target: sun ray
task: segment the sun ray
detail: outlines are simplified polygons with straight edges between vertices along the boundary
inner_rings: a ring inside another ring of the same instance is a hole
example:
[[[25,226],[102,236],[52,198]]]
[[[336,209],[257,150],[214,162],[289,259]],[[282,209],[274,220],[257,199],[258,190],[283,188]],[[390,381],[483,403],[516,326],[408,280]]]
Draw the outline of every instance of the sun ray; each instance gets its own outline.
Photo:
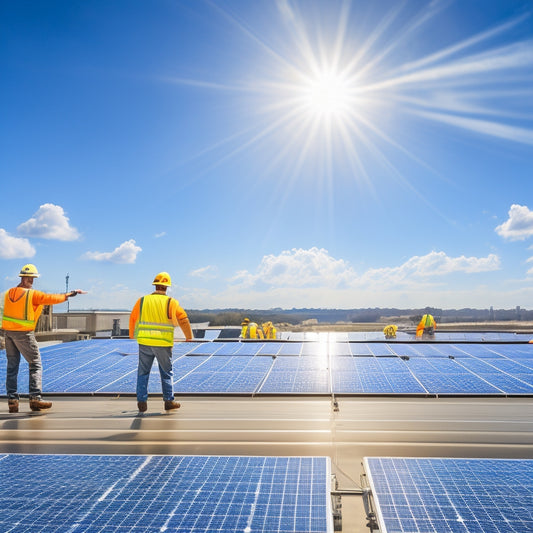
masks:
[[[393,159],[400,153],[432,173],[437,174],[408,144],[399,140],[391,125],[410,117],[414,125],[420,119],[463,131],[528,145],[532,144],[531,105],[519,114],[512,107],[512,99],[504,96],[518,93],[517,82],[533,81],[533,41],[508,36],[531,18],[530,12],[515,16],[497,25],[437,46],[426,55],[413,55],[407,44],[423,31],[430,31],[437,18],[453,2],[435,0],[415,9],[410,2],[392,3],[388,12],[382,13],[370,30],[357,26],[357,4],[348,0],[336,4],[337,11],[328,11],[328,21],[311,18],[318,13],[303,9],[304,4],[294,0],[277,0],[274,5],[282,23],[275,36],[264,37],[264,28],[248,23],[242,13],[232,13],[217,3],[208,0],[209,5],[233,24],[262,54],[256,70],[233,82],[193,80],[185,76],[173,79],[174,83],[238,95],[242,118],[247,124],[240,135],[227,137],[226,152],[207,171],[258,146],[265,146],[271,155],[259,174],[277,173],[283,175],[290,188],[306,173],[306,179],[322,180],[329,202],[333,196],[333,182],[339,179],[334,167],[348,164],[354,178],[371,190],[376,190],[375,178],[370,176],[365,164],[371,159],[386,167],[399,184],[418,194]],[[287,33],[286,41],[277,41],[283,28]],[[526,103],[527,91],[523,90],[522,101]]]

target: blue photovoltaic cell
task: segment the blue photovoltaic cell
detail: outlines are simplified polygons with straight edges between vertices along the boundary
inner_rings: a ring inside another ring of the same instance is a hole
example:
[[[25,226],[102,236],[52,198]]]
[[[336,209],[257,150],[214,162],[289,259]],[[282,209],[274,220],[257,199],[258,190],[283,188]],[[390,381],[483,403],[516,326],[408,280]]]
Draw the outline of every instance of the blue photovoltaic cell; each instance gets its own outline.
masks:
[[[234,355],[238,352],[241,347],[241,343],[237,342],[223,342],[225,343],[219,343],[220,345],[219,351],[218,349],[216,353],[218,355]]]
[[[349,357],[337,358],[333,361],[332,376],[332,389],[335,394],[359,393],[384,394],[393,392],[407,394],[427,394],[427,392],[413,376],[400,358],[387,358],[359,357],[347,358]]]
[[[265,343],[258,352],[257,355],[277,355],[283,345],[282,343],[271,341],[267,342],[265,342]]]
[[[187,355],[192,356],[203,355],[207,355],[209,356],[214,354],[221,349],[222,345],[218,343],[201,343],[193,349],[187,352]]]
[[[377,357],[384,356],[390,356],[394,355],[392,350],[391,349],[388,344],[380,343],[373,343],[375,344],[370,344],[368,345],[370,350],[373,355]]]
[[[443,359],[433,358],[429,359],[425,358],[410,358],[405,364],[411,372],[429,393],[436,394],[501,394],[502,391],[488,383],[451,359],[447,358]]]
[[[474,459],[380,458],[365,458],[365,468],[370,481],[381,533],[523,533],[533,531],[533,460]]]
[[[533,371],[524,372],[525,369],[512,361],[484,359],[477,360],[472,358],[462,358],[457,360],[458,364],[469,370],[507,394],[533,394]]]
[[[226,392],[241,393],[254,393],[273,363],[273,358],[262,357],[234,356],[232,357],[214,357],[210,359],[195,372],[190,373],[181,379],[175,382],[174,390],[179,393],[222,393]]]
[[[369,345],[365,343],[350,343],[350,351],[353,356],[371,356],[374,354],[373,353],[370,349]]]
[[[310,356],[278,356],[267,378],[261,386],[259,392],[264,393],[329,393],[329,374],[327,368],[327,359]]]
[[[328,345],[328,351],[330,356],[333,357],[351,355],[351,351],[350,344],[346,342],[339,342],[335,343],[331,342]]]
[[[333,531],[329,500],[329,459],[324,457],[150,456],[17,455],[1,455],[0,460],[0,531],[23,533],[99,533],[107,531],[118,533],[143,533],[162,531],[185,533],[214,532],[295,532],[328,533]]]
[[[264,343],[256,342],[247,342],[245,341],[240,343],[240,347],[235,353],[235,354],[248,356],[252,356],[257,354],[263,346]]]
[[[288,342],[290,343],[285,343],[282,345],[278,355],[284,355],[299,356],[301,353],[303,347],[303,343],[299,342]]]

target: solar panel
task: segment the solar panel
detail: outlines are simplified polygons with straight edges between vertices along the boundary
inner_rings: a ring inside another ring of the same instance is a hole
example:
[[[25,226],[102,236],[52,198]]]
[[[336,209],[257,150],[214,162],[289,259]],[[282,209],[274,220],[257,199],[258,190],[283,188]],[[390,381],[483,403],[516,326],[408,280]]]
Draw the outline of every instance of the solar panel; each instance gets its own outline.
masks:
[[[427,358],[411,358],[405,363],[411,372],[427,391],[433,394],[502,394],[501,390],[471,372],[451,359],[445,358],[434,358],[428,359]]]
[[[243,342],[239,341],[175,343],[173,350],[174,383],[180,383],[180,392],[201,393],[282,393],[321,394],[327,393],[364,394],[533,395],[533,344],[440,344],[421,343],[403,344],[332,341],[333,337],[317,336],[316,342]],[[94,339],[87,341],[71,342],[42,348],[43,370],[43,388],[45,393],[110,393],[135,394],[138,355],[137,342],[127,339]],[[149,393],[162,393],[158,368],[154,362],[149,383]],[[19,390],[23,395],[28,389],[28,366],[22,361],[19,376]],[[5,393],[6,357],[0,359],[0,395]]]
[[[469,370],[499,389],[508,394],[533,394],[533,370],[529,370],[521,365],[505,359],[486,359],[462,358],[457,360],[458,364]]]
[[[192,532],[315,532],[333,532],[329,493],[330,462],[327,457],[151,456],[43,455],[1,455],[0,460],[0,530],[20,533],[41,532],[94,533],[108,531],[119,533],[146,533],[155,531]]]
[[[523,533],[533,530],[533,460],[478,459],[394,458],[365,458],[365,469],[370,481],[381,533],[439,533],[443,532],[482,533]]]

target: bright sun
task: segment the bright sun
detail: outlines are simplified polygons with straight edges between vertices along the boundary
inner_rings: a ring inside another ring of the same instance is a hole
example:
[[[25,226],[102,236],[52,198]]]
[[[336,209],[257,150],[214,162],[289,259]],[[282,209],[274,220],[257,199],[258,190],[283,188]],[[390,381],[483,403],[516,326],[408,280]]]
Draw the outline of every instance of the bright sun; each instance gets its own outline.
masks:
[[[315,115],[323,117],[336,116],[338,117],[347,112],[352,108],[353,100],[352,94],[354,90],[350,83],[347,83],[341,76],[334,72],[323,71],[312,79],[308,80],[304,91],[305,95],[305,104],[309,111]]]

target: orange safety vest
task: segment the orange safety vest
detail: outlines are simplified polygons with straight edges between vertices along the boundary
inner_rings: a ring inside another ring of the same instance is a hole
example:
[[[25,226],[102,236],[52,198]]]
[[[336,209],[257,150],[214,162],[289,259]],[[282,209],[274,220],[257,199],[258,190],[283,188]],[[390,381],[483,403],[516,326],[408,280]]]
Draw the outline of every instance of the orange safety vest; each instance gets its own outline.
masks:
[[[431,327],[433,330],[437,327],[433,316],[429,314],[425,314],[422,318],[417,327],[416,332],[416,336],[418,337],[422,336],[424,332],[429,331]]]
[[[2,320],[2,329],[10,331],[31,331],[35,329],[35,326],[42,310],[42,305],[34,309],[33,302],[34,289],[22,289],[21,294],[17,296],[17,288],[13,288],[5,293],[3,317]]]
[[[170,309],[171,297],[160,294],[151,294],[140,298],[140,305],[139,318],[135,326],[135,337],[139,344],[151,346],[173,346],[174,342],[174,322],[170,317]]]

